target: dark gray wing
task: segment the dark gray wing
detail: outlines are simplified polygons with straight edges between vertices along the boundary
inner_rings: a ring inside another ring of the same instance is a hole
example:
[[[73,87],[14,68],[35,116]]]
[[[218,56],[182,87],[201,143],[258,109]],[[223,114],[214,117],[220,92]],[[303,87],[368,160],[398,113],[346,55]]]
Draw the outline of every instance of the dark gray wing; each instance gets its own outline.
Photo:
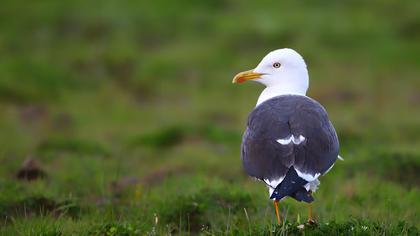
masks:
[[[339,147],[338,138],[325,110],[319,103],[314,100],[304,96],[292,95],[284,95],[270,99],[259,105],[249,115],[247,128],[243,136],[242,147],[242,159],[244,168],[248,174],[259,179],[266,180],[273,180],[283,178],[286,174],[291,166],[301,173],[313,176],[321,175],[327,171],[334,163],[337,159]],[[305,139],[298,144],[291,142],[287,144],[281,144],[277,140],[292,137],[300,137],[301,134]]]

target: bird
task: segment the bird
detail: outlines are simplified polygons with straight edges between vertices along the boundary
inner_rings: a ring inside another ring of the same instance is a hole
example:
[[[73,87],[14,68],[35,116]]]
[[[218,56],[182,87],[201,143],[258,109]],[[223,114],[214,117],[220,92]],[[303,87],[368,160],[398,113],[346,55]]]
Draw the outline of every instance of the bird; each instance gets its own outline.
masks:
[[[339,155],[339,142],[338,137],[325,109],[320,103],[306,95],[309,85],[309,76],[307,66],[302,56],[294,50],[289,48],[284,48],[269,52],[254,69],[238,73],[233,79],[232,83],[239,84],[248,81],[254,81],[262,84],[266,87],[259,96],[256,106],[250,113],[247,120],[247,125],[242,138],[241,151],[242,166],[249,176],[256,178],[267,185],[270,199],[273,200],[278,224],[282,224],[279,210],[279,202],[287,198],[292,198],[300,202],[308,202],[308,223],[315,223],[312,214],[313,193],[317,190],[320,183],[319,178],[331,170],[337,159],[342,159]]]

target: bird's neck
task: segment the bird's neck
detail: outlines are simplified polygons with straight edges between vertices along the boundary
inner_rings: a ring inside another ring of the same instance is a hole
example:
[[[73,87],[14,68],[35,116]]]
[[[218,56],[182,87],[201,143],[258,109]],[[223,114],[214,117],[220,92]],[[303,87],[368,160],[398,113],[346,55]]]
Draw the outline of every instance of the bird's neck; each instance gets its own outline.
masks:
[[[256,106],[274,97],[282,95],[297,95],[306,96],[307,86],[292,86],[279,85],[275,86],[270,86],[265,88],[260,95],[257,102]]]

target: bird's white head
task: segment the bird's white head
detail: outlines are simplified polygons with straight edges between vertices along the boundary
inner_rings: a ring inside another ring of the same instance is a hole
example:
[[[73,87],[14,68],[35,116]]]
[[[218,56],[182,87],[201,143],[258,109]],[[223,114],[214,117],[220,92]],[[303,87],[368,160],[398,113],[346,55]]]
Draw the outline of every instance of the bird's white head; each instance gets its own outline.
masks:
[[[289,94],[305,95],[309,85],[309,78],[306,64],[301,55],[292,49],[285,48],[283,49],[279,49],[271,52],[265,56],[255,69],[239,73],[233,78],[233,83],[242,83],[246,81],[251,80],[261,83],[267,87],[263,92],[260,97],[258,104],[272,97],[280,95]]]

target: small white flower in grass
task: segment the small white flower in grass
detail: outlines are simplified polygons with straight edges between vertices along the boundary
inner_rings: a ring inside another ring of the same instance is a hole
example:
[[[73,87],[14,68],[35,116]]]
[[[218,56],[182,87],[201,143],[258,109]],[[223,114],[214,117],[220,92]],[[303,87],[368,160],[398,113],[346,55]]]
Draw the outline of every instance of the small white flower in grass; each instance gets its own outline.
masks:
[[[305,226],[303,225],[305,224],[301,224],[296,227],[300,230],[303,230]]]
[[[368,228],[369,227],[364,225],[360,228],[362,228],[362,230],[366,231]]]

